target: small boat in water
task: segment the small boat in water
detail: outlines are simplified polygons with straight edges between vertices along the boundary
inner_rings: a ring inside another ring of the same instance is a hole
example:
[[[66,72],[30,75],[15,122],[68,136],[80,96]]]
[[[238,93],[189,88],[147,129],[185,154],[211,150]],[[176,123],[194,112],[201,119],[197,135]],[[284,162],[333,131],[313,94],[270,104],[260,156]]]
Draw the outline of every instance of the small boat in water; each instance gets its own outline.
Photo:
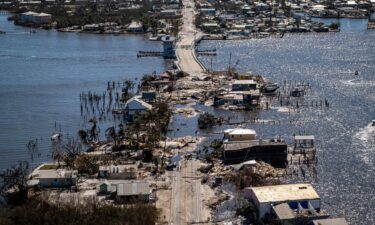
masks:
[[[272,93],[276,91],[278,88],[279,90],[279,86],[275,83],[267,83],[264,87],[263,89],[265,93]]]
[[[1,30],[0,29],[0,34],[6,34],[6,32]]]
[[[150,41],[161,41],[161,39],[165,36],[167,35],[163,34],[158,34],[156,35],[150,35],[149,38]]]
[[[371,126],[375,126],[375,120],[372,120]]]
[[[354,75],[358,76],[359,74],[360,73],[356,70],[354,74]]]
[[[52,135],[51,138],[52,141],[59,141],[61,139],[62,135],[61,133],[56,133]]]

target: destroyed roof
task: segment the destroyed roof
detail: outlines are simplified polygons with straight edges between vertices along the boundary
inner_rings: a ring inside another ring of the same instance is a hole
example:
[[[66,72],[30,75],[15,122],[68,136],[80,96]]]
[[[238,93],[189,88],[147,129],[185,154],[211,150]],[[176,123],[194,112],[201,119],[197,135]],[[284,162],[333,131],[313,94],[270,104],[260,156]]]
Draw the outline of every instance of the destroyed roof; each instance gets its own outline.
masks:
[[[224,151],[238,151],[251,148],[252,147],[260,145],[264,145],[271,146],[271,145],[276,146],[285,146],[287,145],[284,140],[276,141],[275,141],[272,139],[265,139],[261,140],[253,140],[241,141],[229,142],[225,141],[223,144],[224,144]]]
[[[272,206],[275,213],[280,220],[284,220],[291,219],[295,218],[295,216],[292,209],[290,208],[289,204],[285,203],[281,203],[283,204],[280,204]]]
[[[289,201],[308,200],[321,199],[311,184],[287,184],[285,185],[279,185],[269,186],[246,188],[244,188],[248,190],[252,190],[257,199],[261,203],[278,202]]]
[[[114,170],[112,169],[117,169],[118,167],[119,172],[130,171],[136,171],[138,167],[136,166],[138,165],[133,164],[129,164],[127,165],[107,165],[99,166],[99,171],[110,171],[110,172]]]
[[[348,224],[345,218],[331,218],[329,219],[325,219],[313,220],[313,225],[348,225]]]
[[[141,195],[145,195],[150,194],[150,187],[148,182],[146,181],[132,181],[128,182],[117,184],[117,195],[120,196],[126,196]]]
[[[249,167],[256,166],[257,164],[256,160],[249,160],[247,161],[246,161],[237,165],[233,166],[237,171],[243,168],[244,167]]]

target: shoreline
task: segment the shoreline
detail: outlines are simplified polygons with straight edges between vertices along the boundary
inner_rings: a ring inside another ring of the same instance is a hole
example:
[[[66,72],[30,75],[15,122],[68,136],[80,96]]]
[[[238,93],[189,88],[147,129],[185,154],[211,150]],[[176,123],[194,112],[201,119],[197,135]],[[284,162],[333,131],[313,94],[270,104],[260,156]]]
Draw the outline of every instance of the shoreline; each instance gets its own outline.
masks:
[[[198,190],[197,183],[195,182],[201,182],[198,180],[190,181],[189,182],[187,174],[197,176],[198,176],[196,172],[194,173],[192,171],[197,168],[197,166],[193,164],[193,160],[191,163],[192,163],[190,167],[188,167],[191,172],[188,171],[187,172],[184,170],[188,168],[184,168],[181,172],[182,173],[183,172],[185,174],[181,174],[186,177],[182,177],[184,181],[184,183],[187,183],[192,182],[190,183],[193,187],[193,183],[195,185],[193,190]],[[192,51],[193,57],[196,62],[196,63],[200,64],[205,73],[207,72],[203,65],[203,64],[199,59],[195,53],[196,53],[196,49],[199,44],[201,40],[205,40],[203,36],[202,37],[201,35],[199,39],[194,39],[193,44]],[[172,101],[171,105],[176,106],[177,102]],[[192,75],[190,75],[185,78],[188,79],[192,78]],[[188,184],[183,184],[186,185],[182,187],[187,188],[188,188]],[[189,204],[183,203],[187,205],[193,204],[192,202],[188,202]],[[178,59],[176,64],[180,64],[178,62],[182,60],[180,59],[179,61]],[[206,91],[208,90],[203,88],[202,92]],[[228,40],[237,40],[239,39],[225,39]],[[180,191],[182,189],[177,189],[175,188],[176,191]],[[187,105],[183,105],[183,109],[187,109],[184,107]],[[90,32],[81,32],[84,33],[92,33]],[[214,40],[222,40],[220,39],[211,39]],[[199,223],[199,216],[198,216],[197,219]],[[181,78],[181,82],[184,82],[183,78],[182,80]],[[181,138],[185,138],[188,136],[185,136]],[[183,213],[186,213],[186,209],[185,207],[185,212]],[[192,211],[196,214],[197,212]],[[245,39],[241,39],[239,40],[244,40]],[[201,136],[199,137],[203,137],[205,136]],[[197,146],[194,147],[197,148]],[[190,163],[190,162],[191,161],[187,162]],[[210,190],[212,190],[211,187]],[[186,193],[185,196],[186,198]],[[172,205],[172,200],[171,203]]]

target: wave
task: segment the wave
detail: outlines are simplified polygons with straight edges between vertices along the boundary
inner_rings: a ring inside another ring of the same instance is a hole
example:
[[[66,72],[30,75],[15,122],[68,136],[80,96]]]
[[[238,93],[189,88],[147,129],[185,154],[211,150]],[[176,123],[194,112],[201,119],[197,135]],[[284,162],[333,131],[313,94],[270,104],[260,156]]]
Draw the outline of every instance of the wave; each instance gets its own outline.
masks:
[[[372,126],[372,123],[371,123],[365,127],[360,129],[359,131],[354,134],[354,142],[356,142],[362,146],[362,148],[358,148],[360,152],[360,156],[365,163],[371,166],[373,165],[371,164],[374,159],[375,147],[375,126]]]

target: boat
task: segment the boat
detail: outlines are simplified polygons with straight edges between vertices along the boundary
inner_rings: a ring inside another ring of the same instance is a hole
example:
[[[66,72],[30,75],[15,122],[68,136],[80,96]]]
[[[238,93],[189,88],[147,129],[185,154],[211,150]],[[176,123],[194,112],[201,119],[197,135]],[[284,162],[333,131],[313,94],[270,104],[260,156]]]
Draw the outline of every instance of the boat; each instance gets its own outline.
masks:
[[[62,134],[60,133],[56,133],[52,135],[51,138],[52,141],[59,141],[62,136]]]
[[[157,41],[158,39],[158,37],[156,36],[150,36],[149,39],[151,41]]]
[[[264,86],[263,91],[263,92],[268,93],[272,93],[276,91],[279,87],[276,83],[268,83]]]
[[[356,70],[354,74],[354,75],[358,76],[359,74],[360,73]]]
[[[372,120],[371,126],[374,126],[375,128],[375,120]]]
[[[167,36],[164,34],[157,34],[156,36],[152,35],[149,36],[149,40],[152,41],[161,41],[164,36]]]
[[[30,33],[37,33],[37,31],[35,30],[31,30]]]
[[[6,34],[6,32],[1,30],[0,29],[0,34]]]

